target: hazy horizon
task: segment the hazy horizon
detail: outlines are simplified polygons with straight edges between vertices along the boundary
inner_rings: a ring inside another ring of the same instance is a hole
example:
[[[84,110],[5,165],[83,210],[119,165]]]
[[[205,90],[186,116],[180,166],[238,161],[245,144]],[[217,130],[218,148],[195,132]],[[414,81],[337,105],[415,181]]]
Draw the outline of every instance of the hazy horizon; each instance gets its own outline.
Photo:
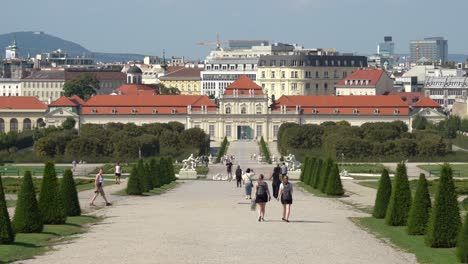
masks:
[[[361,54],[371,54],[376,52],[376,46],[387,35],[393,36],[397,53],[408,53],[409,41],[426,37],[441,36],[448,39],[450,54],[468,54],[467,35],[460,31],[459,21],[468,7],[468,0],[448,0],[443,3],[433,0],[382,0],[378,1],[364,0],[259,0],[227,2],[207,0],[192,1],[184,0],[156,0],[152,1],[138,0],[129,1],[113,0],[66,2],[55,0],[38,0],[33,2],[24,0],[6,2],[1,4],[3,10],[15,10],[15,12],[3,12],[0,28],[1,34],[19,31],[42,31],[51,35],[75,42],[94,52],[137,53],[151,55],[161,55],[164,48],[169,55],[186,56],[193,59],[203,59],[214,46],[197,46],[196,43],[204,41],[215,41],[218,32],[221,40],[242,39],[265,39],[275,42],[296,43],[308,48],[334,48],[342,52],[355,52]],[[450,12],[442,12],[450,8]]]

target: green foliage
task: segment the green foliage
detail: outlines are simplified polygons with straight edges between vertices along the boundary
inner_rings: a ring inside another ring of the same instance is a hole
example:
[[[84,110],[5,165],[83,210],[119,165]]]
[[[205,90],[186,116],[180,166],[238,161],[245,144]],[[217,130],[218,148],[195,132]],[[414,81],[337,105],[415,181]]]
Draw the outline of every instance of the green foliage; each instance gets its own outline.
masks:
[[[382,172],[379,182],[375,203],[372,215],[376,218],[381,218],[379,219],[385,218],[392,191],[392,186],[388,171],[389,170],[385,169]]]
[[[308,175],[307,170],[309,165],[310,159],[310,157],[309,156],[305,157],[305,158],[304,162],[301,167],[300,181],[305,183],[308,182],[309,182],[310,175]]]
[[[154,187],[153,182],[153,178],[151,166],[149,162],[144,164],[145,174],[146,183],[148,191],[153,189]]]
[[[161,157],[160,160],[160,171],[161,181],[162,185],[168,184],[170,181],[169,170],[167,162],[167,160],[165,157]]]
[[[140,179],[139,183],[140,185],[139,189],[143,191],[141,192],[147,192],[151,189],[148,188],[148,181],[150,180],[146,172],[144,161],[141,159],[140,159],[137,164],[138,178]]]
[[[65,223],[66,219],[66,212],[64,206],[62,197],[59,191],[59,187],[55,169],[54,163],[48,161],[45,165],[42,184],[40,193],[39,202],[39,206],[42,217],[44,224],[61,224]]]
[[[12,223],[12,227],[16,233],[38,233],[42,232],[43,228],[43,223],[37,200],[32,178],[30,171],[26,171],[23,178],[22,182],[21,189],[18,195],[15,212]]]
[[[440,182],[437,190],[433,207],[430,216],[425,239],[427,245],[431,247],[440,248],[446,248],[455,247],[457,236],[461,226],[461,221],[455,188],[452,176],[453,172],[451,167],[447,164],[444,164],[441,168]]]
[[[163,95],[178,95],[180,94],[180,90],[178,88],[174,87],[165,87],[165,86],[160,84],[158,91],[158,94]]]
[[[67,119],[62,123],[62,127],[67,130],[69,130],[75,128],[76,123],[75,119],[71,117],[67,117]]]
[[[413,129],[422,130],[426,129],[427,124],[428,126],[428,121],[426,117],[420,115],[416,115],[412,122],[412,127]]]
[[[224,138],[218,151],[215,159],[215,163],[219,163],[220,162],[222,157],[227,153],[227,150],[229,143],[226,136]]]
[[[322,160],[323,159],[317,159],[316,164],[314,167],[312,178],[311,177],[312,182],[311,186],[315,189],[318,189],[320,181],[321,181],[320,179],[322,174],[322,170],[323,170],[325,165]]]
[[[262,136],[259,143],[260,145],[260,150],[265,160],[268,164],[272,164],[272,162],[269,149],[265,141],[264,140],[263,136]]]
[[[431,201],[429,192],[428,188],[428,184],[424,174],[421,174],[419,178],[414,198],[409,214],[407,226],[407,233],[410,235],[423,235],[425,234],[431,208]]]
[[[468,263],[468,214],[466,214],[464,223],[462,227],[458,236],[457,245],[457,256],[460,262],[463,263]]]
[[[17,132],[11,131],[7,133],[0,133],[0,150],[4,150],[10,154],[16,151],[21,149],[26,148],[33,146],[33,142],[34,132],[30,131]]]
[[[152,182],[153,188],[158,188],[162,186],[161,181],[160,174],[160,170],[159,166],[160,166],[159,160],[152,158],[150,161],[150,168],[152,177]]]
[[[4,190],[3,189],[2,179],[0,176],[0,245],[5,244],[9,244],[13,243],[15,239],[15,235],[12,228],[11,223],[8,212],[6,203],[5,198]]]
[[[385,220],[386,224],[393,226],[404,226],[407,224],[407,220],[409,212],[411,205],[411,192],[409,183],[407,175],[406,165],[404,163],[400,163],[397,167],[394,186],[392,188],[392,193],[390,198],[390,202],[387,209],[386,216]]]
[[[63,88],[65,96],[70,97],[76,95],[82,99],[86,100],[90,98],[92,95],[96,94],[100,88],[99,81],[96,76],[89,73],[83,73],[70,80],[66,81]]]
[[[312,187],[315,181],[316,174],[316,170],[318,170],[319,159],[318,159],[314,157],[312,158],[310,158],[308,167],[310,167],[307,170],[307,179],[308,177],[306,184],[307,184]]]
[[[174,163],[172,157],[168,157],[167,159],[167,163],[169,175],[170,182],[175,181],[176,179],[174,167]]]
[[[328,195],[335,196],[341,196],[344,194],[344,190],[342,184],[339,172],[339,169],[337,164],[332,164],[332,168],[328,177],[327,184],[325,189],[325,193]]]
[[[76,185],[74,180],[72,171],[70,169],[66,169],[61,184],[61,192],[67,216],[77,216],[81,215],[81,210],[78,195],[76,188]]]
[[[327,158],[327,159],[325,162],[321,176],[320,175],[319,190],[323,193],[325,193],[328,182],[329,176],[334,164],[333,160],[331,158]]]
[[[144,192],[143,191],[141,188],[141,181],[138,168],[136,164],[132,168],[128,182],[126,190],[126,193],[130,195],[140,195]]]

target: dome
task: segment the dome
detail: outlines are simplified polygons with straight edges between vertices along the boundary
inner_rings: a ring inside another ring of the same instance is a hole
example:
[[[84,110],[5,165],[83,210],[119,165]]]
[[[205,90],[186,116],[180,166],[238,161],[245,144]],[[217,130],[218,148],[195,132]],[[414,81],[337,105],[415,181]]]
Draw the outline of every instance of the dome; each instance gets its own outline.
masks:
[[[129,66],[131,67],[127,70],[127,74],[142,74],[142,72],[140,68],[134,65],[133,66]]]

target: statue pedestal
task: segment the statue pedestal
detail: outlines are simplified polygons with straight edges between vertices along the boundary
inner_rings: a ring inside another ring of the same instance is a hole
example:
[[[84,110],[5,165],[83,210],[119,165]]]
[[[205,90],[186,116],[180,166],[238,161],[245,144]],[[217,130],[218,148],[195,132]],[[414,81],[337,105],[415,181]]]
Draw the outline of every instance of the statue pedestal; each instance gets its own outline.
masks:
[[[299,180],[300,178],[301,171],[299,170],[295,171],[288,171],[288,174],[287,174],[290,180]]]
[[[178,179],[197,179],[197,172],[194,170],[180,170],[178,175]]]

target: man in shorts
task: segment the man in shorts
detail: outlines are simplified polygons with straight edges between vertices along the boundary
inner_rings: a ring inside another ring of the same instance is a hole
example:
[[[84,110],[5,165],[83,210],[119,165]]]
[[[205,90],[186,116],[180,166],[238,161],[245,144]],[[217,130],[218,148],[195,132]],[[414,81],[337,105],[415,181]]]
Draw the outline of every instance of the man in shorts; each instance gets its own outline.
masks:
[[[115,168],[115,184],[120,184],[121,175],[122,171],[120,164],[120,162],[117,162]]]

